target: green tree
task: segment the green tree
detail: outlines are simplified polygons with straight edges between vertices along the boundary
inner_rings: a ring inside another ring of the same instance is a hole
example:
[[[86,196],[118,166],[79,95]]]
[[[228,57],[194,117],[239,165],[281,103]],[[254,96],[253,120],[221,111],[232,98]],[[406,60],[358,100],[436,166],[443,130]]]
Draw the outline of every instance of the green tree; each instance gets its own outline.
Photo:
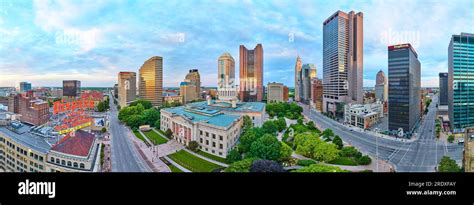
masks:
[[[286,123],[285,119],[283,117],[279,117],[275,122],[275,124],[279,132],[284,131],[282,130],[286,129],[287,124]]]
[[[252,119],[247,115],[243,116],[243,129],[245,130],[249,129],[253,127]]]
[[[365,155],[361,157],[356,159],[356,160],[359,165],[369,165],[371,162],[371,158],[367,155]]]
[[[172,133],[171,129],[168,128],[165,132],[165,136],[170,139],[172,138],[173,131]]]
[[[333,130],[332,130],[328,128],[326,129],[322,132],[322,136],[324,136],[326,138],[331,138],[335,135],[334,134]]]
[[[251,166],[254,161],[258,159],[256,158],[247,158],[240,161],[235,162],[230,165],[223,171],[228,172],[249,172]]]
[[[137,128],[142,125],[144,124],[144,120],[143,120],[142,116],[136,114],[134,115],[133,115],[127,118],[126,121],[127,126],[129,126],[133,128]]]
[[[154,126],[156,121],[160,119],[160,111],[154,108],[150,108],[152,109],[148,109],[143,112],[143,117],[146,125]]]
[[[265,134],[265,135],[259,138],[254,142],[252,143],[250,147],[249,156],[256,157],[263,159],[274,160],[278,160],[280,157],[280,152],[281,144],[276,138],[276,137],[269,134]]]
[[[241,155],[238,151],[237,149],[232,149],[226,157],[226,161],[229,163],[232,163],[242,160],[242,156]]]
[[[292,148],[285,143],[279,142],[281,143],[280,152],[280,156],[279,160],[282,161],[284,161],[290,159],[293,152]]]
[[[447,140],[450,144],[451,143],[454,141],[454,134],[453,136],[452,134],[448,136]]]
[[[329,143],[320,143],[318,144],[317,144],[313,152],[313,154],[312,158],[316,160],[321,161],[327,162],[331,161],[335,159],[339,156],[339,151],[336,146],[335,144]]]
[[[313,136],[307,138],[303,141],[302,142],[298,142],[296,146],[296,153],[300,154],[307,157],[313,158],[315,150],[318,145],[319,144],[323,143],[321,140]],[[299,141],[299,139],[297,140]]]
[[[334,166],[325,165],[321,164],[312,164],[310,165],[297,170],[292,171],[295,172],[349,172],[345,170],[343,170],[341,168]]]
[[[343,142],[341,138],[337,135],[336,135],[332,141],[332,143],[334,143],[337,147],[338,149],[342,149],[343,147]]]
[[[102,133],[105,133],[107,130],[104,126],[101,130]]]
[[[130,106],[137,106],[139,104],[143,104],[141,105],[145,108],[143,109],[149,109],[153,107],[150,101],[139,99],[141,100],[137,100],[131,103],[130,102]]]
[[[250,129],[249,129],[244,132],[239,139],[240,144],[239,145],[239,151],[242,153],[247,153],[250,149],[251,144],[259,138],[256,132],[256,129],[254,128]]]
[[[315,121],[311,121],[311,120],[306,123],[307,128],[311,130],[315,130],[316,128],[314,122]]]
[[[439,164],[438,169],[439,172],[460,172],[462,171],[461,167],[458,166],[455,160],[454,160],[447,156],[443,156]]]
[[[263,131],[266,133],[271,134],[275,134],[278,130],[277,125],[276,125],[274,120],[269,120],[271,121],[266,121],[262,126]]]
[[[155,121],[154,126],[155,128],[159,129],[161,125],[160,119],[159,119]]]
[[[199,150],[199,145],[197,141],[190,141],[188,145],[188,149],[189,149],[194,152],[198,152]]]

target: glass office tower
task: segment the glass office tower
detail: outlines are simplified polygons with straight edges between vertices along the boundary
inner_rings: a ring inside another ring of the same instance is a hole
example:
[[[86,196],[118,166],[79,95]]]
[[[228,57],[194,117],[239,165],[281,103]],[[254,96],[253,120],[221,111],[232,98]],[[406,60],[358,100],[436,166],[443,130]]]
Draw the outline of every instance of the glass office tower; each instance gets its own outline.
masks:
[[[465,127],[474,126],[474,49],[474,34],[462,33],[459,35],[453,35],[450,42],[448,50],[448,84],[449,82],[448,90],[449,116],[452,129],[454,133],[463,132]]]
[[[388,46],[388,102],[389,124],[389,130],[395,133],[400,133],[399,130],[403,131],[404,136],[409,137],[411,136],[420,119],[420,105],[421,101],[420,88],[420,63],[416,52],[410,44],[401,44],[401,45]]]

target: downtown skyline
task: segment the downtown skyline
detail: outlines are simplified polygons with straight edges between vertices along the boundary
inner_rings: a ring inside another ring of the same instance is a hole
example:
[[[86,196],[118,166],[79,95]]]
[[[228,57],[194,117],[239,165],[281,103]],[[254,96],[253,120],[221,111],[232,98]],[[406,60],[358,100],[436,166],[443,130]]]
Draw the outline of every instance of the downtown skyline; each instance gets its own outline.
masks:
[[[261,42],[264,48],[264,86],[269,82],[281,82],[290,87],[294,85],[293,71],[296,57],[300,56],[303,63],[314,63],[318,70],[318,77],[322,79],[322,22],[336,11],[356,10],[364,13],[364,87],[374,87],[376,74],[380,69],[387,73],[387,46],[400,43],[411,43],[418,52],[421,65],[421,87],[438,87],[438,72],[447,72],[447,47],[452,34],[463,32],[473,32],[474,26],[469,8],[470,1],[451,3],[436,0],[412,2],[387,1],[381,2],[362,1],[346,2],[310,1],[292,2],[288,1],[266,2],[208,1],[180,2],[142,1],[81,2],[67,1],[62,2],[48,1],[2,1],[0,9],[0,74],[0,86],[15,86],[22,81],[31,82],[33,86],[60,86],[63,79],[76,79],[88,86],[111,87],[116,83],[116,75],[109,74],[124,71],[137,72],[143,62],[150,57],[157,55],[163,57],[163,87],[177,87],[189,69],[198,69],[202,77],[202,86],[216,86],[217,69],[216,60],[222,53],[229,52],[236,60],[235,65],[239,64],[239,44],[251,48]],[[205,14],[212,11],[217,18],[208,18]]]

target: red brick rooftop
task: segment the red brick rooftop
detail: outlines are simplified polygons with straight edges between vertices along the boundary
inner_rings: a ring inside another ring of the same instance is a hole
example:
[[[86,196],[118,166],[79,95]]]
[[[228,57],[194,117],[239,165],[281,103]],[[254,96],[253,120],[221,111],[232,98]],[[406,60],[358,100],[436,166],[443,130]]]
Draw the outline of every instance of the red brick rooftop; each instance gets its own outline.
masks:
[[[84,157],[88,156],[89,150],[92,148],[94,139],[95,138],[94,134],[92,134],[82,130],[76,130],[74,136],[71,136],[71,133],[69,133],[62,139],[56,144],[52,147],[52,150],[63,153],[73,155],[80,156],[84,156]]]

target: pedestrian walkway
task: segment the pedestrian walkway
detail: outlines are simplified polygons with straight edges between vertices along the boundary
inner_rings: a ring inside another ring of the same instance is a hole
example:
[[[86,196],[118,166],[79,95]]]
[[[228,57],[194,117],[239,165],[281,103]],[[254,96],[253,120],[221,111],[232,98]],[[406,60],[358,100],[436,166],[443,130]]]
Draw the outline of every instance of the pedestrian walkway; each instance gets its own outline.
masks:
[[[191,171],[183,167],[169,158],[170,157],[164,156],[165,159],[169,162],[175,166],[179,169],[183,171],[184,172],[190,173]]]
[[[141,156],[145,161],[150,168],[155,172],[171,172],[171,171],[167,165],[159,159],[159,155],[155,152],[159,152],[159,147],[153,146],[148,147],[144,142],[133,136],[132,139],[133,142]]]
[[[140,130],[138,130],[139,132],[146,141],[151,145],[153,145],[153,143],[149,140],[151,139],[147,139],[149,138]]]
[[[220,162],[214,160],[203,156],[193,152],[194,151],[191,151],[185,148],[184,150],[189,153],[193,155],[209,162],[219,165],[220,166],[227,167],[230,165]]]

